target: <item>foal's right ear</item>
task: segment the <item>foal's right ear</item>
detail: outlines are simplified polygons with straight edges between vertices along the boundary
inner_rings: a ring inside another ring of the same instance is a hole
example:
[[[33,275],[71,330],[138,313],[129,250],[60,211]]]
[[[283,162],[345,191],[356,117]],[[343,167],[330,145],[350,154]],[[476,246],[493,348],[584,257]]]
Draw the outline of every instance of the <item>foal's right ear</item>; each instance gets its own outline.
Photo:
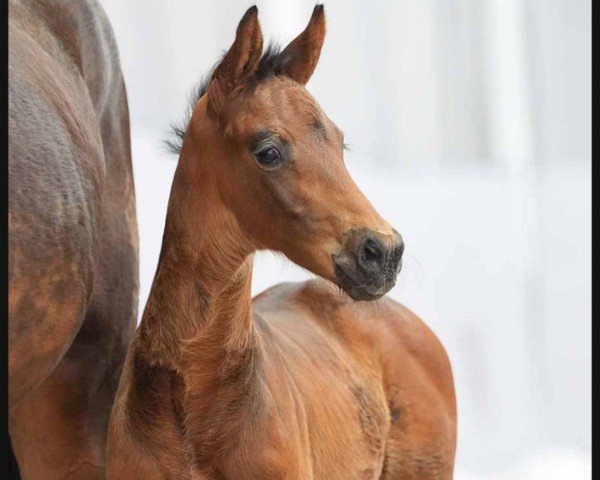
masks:
[[[208,100],[210,108],[218,115],[227,96],[237,88],[243,86],[255,72],[261,57],[263,44],[263,38],[258,18],[258,8],[254,6],[246,11],[237,28],[235,41],[213,72],[208,89]]]

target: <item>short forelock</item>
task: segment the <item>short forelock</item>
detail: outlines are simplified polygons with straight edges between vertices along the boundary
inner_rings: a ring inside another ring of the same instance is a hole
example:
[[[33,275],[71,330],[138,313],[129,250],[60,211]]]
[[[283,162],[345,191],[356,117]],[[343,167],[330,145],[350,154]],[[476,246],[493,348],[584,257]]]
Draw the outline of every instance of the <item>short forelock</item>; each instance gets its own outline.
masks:
[[[201,80],[194,88],[189,96],[185,117],[182,122],[173,123],[170,128],[170,134],[169,138],[165,140],[165,145],[170,152],[177,155],[181,153],[185,133],[195,107],[200,98],[206,94],[214,69],[218,62],[207,75],[203,76]],[[278,76],[283,74],[284,68],[290,60],[289,56],[283,52],[278,44],[271,42],[267,47],[260,60],[257,69],[250,81],[250,83],[254,85],[267,78]]]

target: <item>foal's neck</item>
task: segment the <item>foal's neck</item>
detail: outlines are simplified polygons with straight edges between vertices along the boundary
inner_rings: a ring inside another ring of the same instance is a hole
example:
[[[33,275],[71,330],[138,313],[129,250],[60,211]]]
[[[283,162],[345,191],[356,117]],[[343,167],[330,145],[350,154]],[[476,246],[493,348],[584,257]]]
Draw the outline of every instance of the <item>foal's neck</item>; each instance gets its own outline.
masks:
[[[199,356],[207,369],[217,364],[229,363],[234,357],[245,358],[245,351],[252,347],[253,331],[251,303],[252,246],[241,231],[237,222],[222,200],[209,172],[199,171],[201,165],[208,162],[199,162],[197,156],[203,153],[190,141],[185,142],[174,178],[168,208],[163,243],[156,274],[142,320],[140,336],[144,355],[149,362],[164,365],[181,372],[187,369],[186,364],[195,363]]]

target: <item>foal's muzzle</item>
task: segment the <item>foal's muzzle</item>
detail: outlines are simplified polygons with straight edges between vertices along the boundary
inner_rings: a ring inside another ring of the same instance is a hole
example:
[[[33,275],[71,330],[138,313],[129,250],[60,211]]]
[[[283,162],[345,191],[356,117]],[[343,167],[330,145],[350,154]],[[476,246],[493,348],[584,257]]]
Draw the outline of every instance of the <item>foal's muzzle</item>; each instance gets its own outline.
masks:
[[[353,229],[347,235],[343,250],[332,257],[335,265],[336,276],[338,285],[351,297],[356,300],[374,300],[386,294],[395,284],[397,275],[401,269],[404,244],[400,235],[394,229],[390,234],[384,235],[369,229]]]

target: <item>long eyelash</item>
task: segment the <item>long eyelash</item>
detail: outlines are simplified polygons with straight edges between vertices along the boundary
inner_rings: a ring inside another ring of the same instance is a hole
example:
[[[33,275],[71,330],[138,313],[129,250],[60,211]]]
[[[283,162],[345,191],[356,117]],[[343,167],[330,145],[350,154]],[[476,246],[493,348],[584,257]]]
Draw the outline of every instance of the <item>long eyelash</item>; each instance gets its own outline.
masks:
[[[343,150],[348,151],[352,150],[351,149],[351,145],[349,144],[344,142],[343,145]]]

